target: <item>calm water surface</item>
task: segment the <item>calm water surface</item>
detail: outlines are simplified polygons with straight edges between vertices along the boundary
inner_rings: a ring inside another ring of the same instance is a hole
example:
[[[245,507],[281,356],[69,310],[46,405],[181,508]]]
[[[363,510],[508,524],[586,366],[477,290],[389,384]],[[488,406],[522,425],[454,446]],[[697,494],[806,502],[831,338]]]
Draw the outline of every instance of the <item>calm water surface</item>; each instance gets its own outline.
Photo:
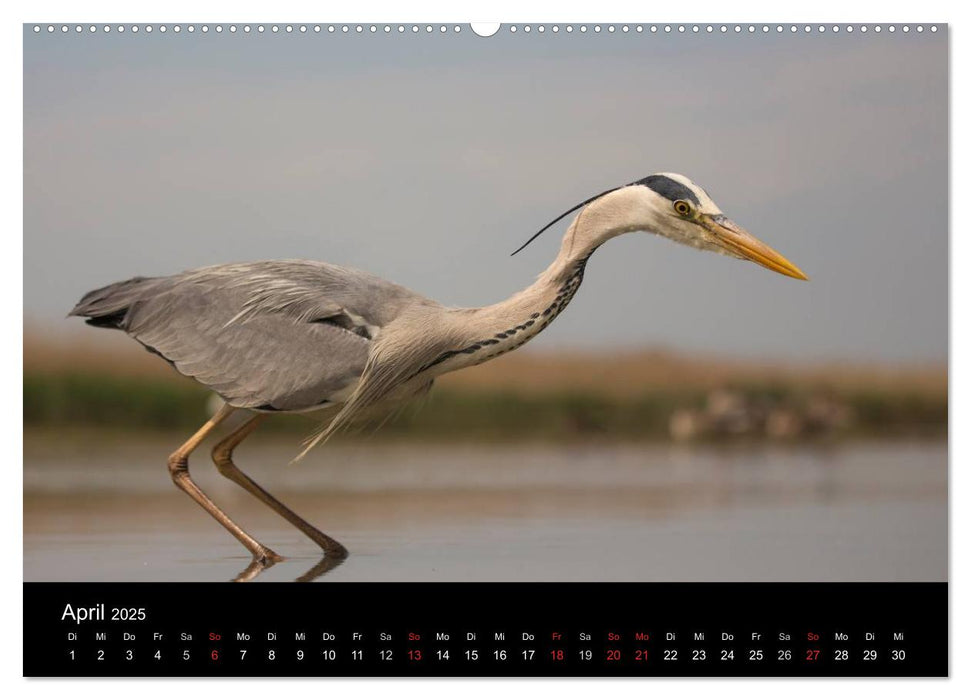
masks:
[[[298,449],[298,440],[274,437],[255,439],[241,448],[236,463],[293,509],[350,548],[352,556],[317,581],[557,581],[580,580],[637,581],[939,580],[947,578],[947,451],[945,443],[853,443],[831,448],[682,448],[636,445],[569,446],[352,444],[324,446],[295,467],[286,464]],[[231,536],[170,483],[164,460],[179,439],[79,440],[64,442],[26,435],[24,478],[24,580],[206,581],[231,579],[248,565],[249,555]],[[191,464],[197,483],[250,533],[288,559],[261,573],[259,581],[294,580],[319,563],[313,544],[245,492],[218,475],[203,449]]]

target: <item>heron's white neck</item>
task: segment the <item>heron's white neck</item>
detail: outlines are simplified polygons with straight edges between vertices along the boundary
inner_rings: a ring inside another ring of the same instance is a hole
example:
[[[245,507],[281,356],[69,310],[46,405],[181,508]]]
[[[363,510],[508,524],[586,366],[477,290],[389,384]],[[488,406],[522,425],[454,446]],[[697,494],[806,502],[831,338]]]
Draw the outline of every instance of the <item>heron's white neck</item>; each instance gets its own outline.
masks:
[[[550,299],[562,301],[557,313],[569,302],[581,282],[587,260],[599,246],[612,238],[632,231],[653,228],[651,211],[644,212],[642,202],[629,187],[608,194],[596,200],[580,211],[564,234],[558,255],[547,269],[541,273],[533,284],[502,302],[475,310],[479,316],[489,319],[493,318],[510,320],[527,311],[527,315],[539,311],[542,316]],[[635,224],[630,212],[639,206],[642,210],[641,223]]]
[[[587,260],[600,245],[611,238],[644,227],[631,225],[629,195],[620,190],[590,204],[579,213],[566,231],[557,257],[532,285],[499,303],[480,308],[453,310],[454,323],[464,340],[440,362],[436,373],[446,372],[481,363],[520,347],[547,327],[570,302],[581,284]]]

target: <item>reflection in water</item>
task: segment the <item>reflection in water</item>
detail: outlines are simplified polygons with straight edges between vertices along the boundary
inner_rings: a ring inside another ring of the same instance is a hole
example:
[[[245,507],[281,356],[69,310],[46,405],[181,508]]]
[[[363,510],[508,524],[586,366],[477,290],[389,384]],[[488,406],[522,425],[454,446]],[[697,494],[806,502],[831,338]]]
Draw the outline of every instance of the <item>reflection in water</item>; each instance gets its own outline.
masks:
[[[945,442],[726,447],[594,444],[574,445],[335,445],[298,467],[281,466],[292,445],[267,440],[240,452],[240,465],[314,524],[346,542],[355,555],[347,560],[319,558],[319,550],[212,470],[196,469],[195,477],[243,526],[289,559],[276,566],[248,565],[234,578],[253,581],[533,580],[945,580],[947,573],[947,447]],[[227,579],[227,560],[242,569],[237,543],[173,489],[162,459],[169,442],[88,443],[64,448],[62,443],[33,443],[25,436],[24,495],[24,580],[190,581]]]
[[[325,556],[317,563],[300,576],[295,579],[296,582],[311,582],[331,571],[347,560],[346,554],[344,557]]]
[[[346,560],[348,556],[338,557],[325,555],[306,572],[294,579],[295,582],[311,582],[339,566]],[[245,569],[232,579],[233,582],[242,583],[251,581],[278,563],[278,560],[258,560],[254,559]]]
[[[708,465],[699,490],[709,493],[713,504],[727,508],[745,507],[757,503],[771,503],[780,499],[782,490],[798,493],[800,502],[830,505],[846,497],[847,488],[845,455],[841,455],[837,444],[820,441],[787,451],[735,446],[716,449],[703,447],[679,446],[673,451],[687,468],[682,474],[685,479],[699,479],[698,465]],[[874,494],[880,489],[876,479],[873,484]]]

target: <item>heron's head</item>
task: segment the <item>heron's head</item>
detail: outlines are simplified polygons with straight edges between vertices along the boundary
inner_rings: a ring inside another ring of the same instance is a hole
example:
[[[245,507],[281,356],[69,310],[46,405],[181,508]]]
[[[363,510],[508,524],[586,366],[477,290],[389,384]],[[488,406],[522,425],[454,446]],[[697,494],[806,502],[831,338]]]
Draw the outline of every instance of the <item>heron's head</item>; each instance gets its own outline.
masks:
[[[808,279],[802,271],[779,253],[757,239],[724,215],[708,194],[685,176],[673,173],[659,173],[602,193],[583,202],[557,218],[529,240],[527,244],[551,225],[579,208],[575,229],[580,230],[588,225],[595,246],[611,237],[630,231],[647,231],[698,249],[711,251],[754,262],[778,273],[801,280]]]

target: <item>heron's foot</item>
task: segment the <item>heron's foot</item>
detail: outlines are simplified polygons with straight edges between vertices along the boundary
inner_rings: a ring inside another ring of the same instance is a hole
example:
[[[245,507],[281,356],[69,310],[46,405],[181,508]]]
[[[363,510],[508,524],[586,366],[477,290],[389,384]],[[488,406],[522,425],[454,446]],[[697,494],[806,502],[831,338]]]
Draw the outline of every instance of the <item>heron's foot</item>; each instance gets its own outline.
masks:
[[[248,566],[233,579],[233,582],[248,582],[254,579],[267,569],[273,566],[283,558],[278,555],[273,554],[277,559],[272,559],[265,556],[258,558],[254,557]]]
[[[273,550],[261,545],[253,554],[253,558],[250,564],[238,575],[232,580],[235,582],[246,582],[251,580],[267,569],[279,562],[285,560],[282,556],[277,554]]]
[[[254,553],[254,563],[258,562],[267,567],[284,560],[284,557],[278,554],[272,550],[266,547],[261,547],[261,549]]]

